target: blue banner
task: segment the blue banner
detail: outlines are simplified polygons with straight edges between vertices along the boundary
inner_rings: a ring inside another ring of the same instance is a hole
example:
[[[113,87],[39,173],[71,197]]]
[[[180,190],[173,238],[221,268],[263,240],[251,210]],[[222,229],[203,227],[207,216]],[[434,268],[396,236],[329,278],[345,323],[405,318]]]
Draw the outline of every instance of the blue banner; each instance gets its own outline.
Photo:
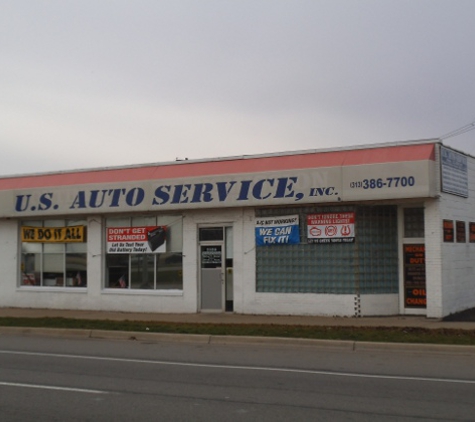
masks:
[[[300,243],[299,223],[299,219],[298,215],[294,215],[290,216],[283,216],[267,218],[258,218],[256,221],[255,234],[257,246],[263,246],[283,244],[296,244]]]

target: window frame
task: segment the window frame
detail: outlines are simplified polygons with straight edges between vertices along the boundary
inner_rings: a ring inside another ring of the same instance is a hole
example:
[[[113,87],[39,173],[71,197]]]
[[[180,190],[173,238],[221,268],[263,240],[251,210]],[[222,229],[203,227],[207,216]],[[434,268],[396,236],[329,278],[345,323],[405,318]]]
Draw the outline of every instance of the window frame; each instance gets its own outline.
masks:
[[[183,215],[166,214],[164,215],[111,216],[105,219],[104,232],[107,228],[118,227],[167,226],[167,241],[166,252],[138,254],[129,253],[119,254],[105,252],[104,267],[103,289],[108,291],[129,292],[149,292],[164,293],[178,291],[183,292]],[[173,268],[172,272],[177,272],[179,276],[173,279],[173,275],[169,275],[172,279],[168,285],[158,276],[160,267],[165,274],[168,263]],[[144,274],[149,274],[153,270],[152,280],[146,277],[140,283],[133,273],[140,273],[138,264],[142,259],[147,260]],[[124,268],[123,271],[115,271],[112,275],[110,269],[114,267],[108,263],[114,259],[121,260],[113,256],[126,258],[126,262],[117,262],[115,268]],[[170,233],[173,233],[173,225],[178,232],[170,238]],[[160,261],[166,265],[160,266]],[[108,250],[104,244],[104,251]],[[104,235],[104,243],[107,242]]]
[[[57,289],[65,290],[87,288],[88,265],[87,260],[87,219],[57,219],[31,220],[21,220],[19,227],[19,253],[20,257],[19,268],[18,287],[22,288]],[[73,244],[68,242],[49,243],[43,242],[22,242],[21,231],[23,227],[70,227],[72,226],[84,226],[85,234],[84,242],[75,242],[75,247],[68,251],[68,245]],[[75,261],[76,268],[67,266]],[[54,266],[60,264],[61,270],[57,270]],[[68,257],[76,256],[76,260],[70,260]],[[50,271],[46,265],[49,259]],[[54,255],[58,255],[57,259],[52,259]]]

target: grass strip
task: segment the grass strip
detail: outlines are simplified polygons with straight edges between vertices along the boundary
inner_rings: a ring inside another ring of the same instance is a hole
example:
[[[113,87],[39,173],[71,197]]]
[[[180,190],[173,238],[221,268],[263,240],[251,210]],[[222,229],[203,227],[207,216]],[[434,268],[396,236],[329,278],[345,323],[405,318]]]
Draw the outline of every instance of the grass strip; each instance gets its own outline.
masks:
[[[123,321],[101,320],[75,319],[56,317],[32,318],[0,317],[0,326],[9,327],[28,327],[101,330],[193,334],[273,337],[339,340],[344,340],[378,342],[447,344],[458,345],[475,345],[475,330],[441,329],[432,329],[408,327],[357,327],[281,325],[261,324],[221,324],[181,323],[146,321]]]

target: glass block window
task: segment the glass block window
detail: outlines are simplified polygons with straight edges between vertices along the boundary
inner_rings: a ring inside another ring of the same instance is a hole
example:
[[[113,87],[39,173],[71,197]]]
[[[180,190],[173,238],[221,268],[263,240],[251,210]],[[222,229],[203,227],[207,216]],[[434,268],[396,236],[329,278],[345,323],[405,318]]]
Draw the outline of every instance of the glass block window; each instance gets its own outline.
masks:
[[[277,245],[256,247],[256,291],[261,292],[353,294],[378,293],[394,293],[398,291],[397,219],[397,210],[395,206],[360,207],[352,206],[310,206],[301,208],[269,209],[256,209],[256,217],[265,217],[294,214],[299,214],[301,244],[291,245]],[[306,215],[323,212],[356,212],[355,235],[355,243],[307,244]]]
[[[356,231],[355,254],[358,260],[355,291],[362,293],[396,293],[398,289],[398,264],[397,211],[395,206],[377,206],[375,207],[361,207],[357,208],[356,225]]]
[[[424,238],[424,208],[420,207],[416,208],[404,208],[404,238]]]

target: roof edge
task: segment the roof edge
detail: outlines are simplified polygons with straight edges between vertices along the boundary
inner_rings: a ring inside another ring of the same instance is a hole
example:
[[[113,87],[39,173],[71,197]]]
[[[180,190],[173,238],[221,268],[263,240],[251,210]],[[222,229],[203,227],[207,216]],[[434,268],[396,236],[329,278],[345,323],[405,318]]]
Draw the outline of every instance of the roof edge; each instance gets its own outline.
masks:
[[[156,166],[185,165],[195,163],[201,163],[242,160],[288,156],[320,153],[337,152],[353,150],[374,149],[401,146],[405,146],[437,143],[445,146],[440,138],[430,138],[428,139],[389,142],[373,144],[364,144],[331,148],[312,149],[256,154],[194,159],[185,159],[172,161],[143,163],[139,164],[98,167],[71,169],[46,172],[28,173],[24,173],[8,175],[0,175],[0,179],[4,180],[6,179],[42,176],[56,175],[76,173],[97,172],[116,170],[137,169]]]

